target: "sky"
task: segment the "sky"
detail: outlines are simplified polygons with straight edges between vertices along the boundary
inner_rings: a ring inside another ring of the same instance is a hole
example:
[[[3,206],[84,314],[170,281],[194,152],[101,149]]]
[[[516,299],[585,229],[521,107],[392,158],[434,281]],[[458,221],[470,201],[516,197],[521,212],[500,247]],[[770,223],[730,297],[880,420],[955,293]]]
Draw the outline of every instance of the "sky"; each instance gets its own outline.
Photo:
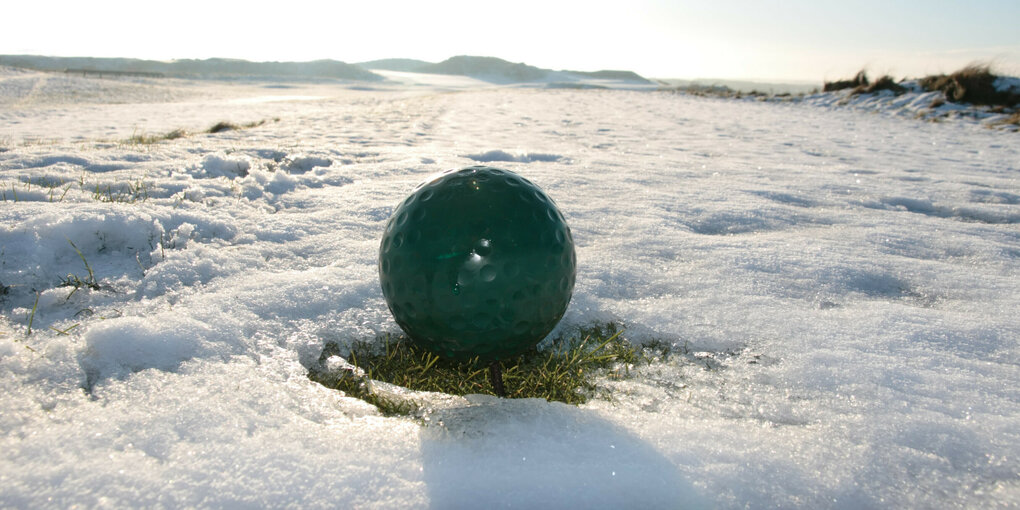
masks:
[[[127,57],[163,60],[218,57],[265,61],[333,59],[351,63],[384,58],[413,58],[436,62],[458,54],[493,56],[546,68],[584,70],[627,69],[652,78],[713,78],[819,82],[848,76],[865,67],[872,73],[908,77],[952,71],[974,61],[990,62],[1003,74],[1020,75],[1020,0],[859,0],[854,2],[815,0],[739,0],[717,1],[621,0],[480,2],[455,0],[413,1],[355,1],[221,2],[185,0],[166,2],[52,0],[45,2],[18,1],[7,4],[0,39],[0,54],[32,54],[62,56]]]

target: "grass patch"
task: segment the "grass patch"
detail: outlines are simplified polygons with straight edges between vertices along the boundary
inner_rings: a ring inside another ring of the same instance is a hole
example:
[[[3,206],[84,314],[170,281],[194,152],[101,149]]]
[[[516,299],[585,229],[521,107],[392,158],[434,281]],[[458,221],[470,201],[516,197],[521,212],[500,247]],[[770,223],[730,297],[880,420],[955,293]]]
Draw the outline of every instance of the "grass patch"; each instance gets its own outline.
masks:
[[[188,137],[193,135],[194,133],[181,129],[176,129],[160,134],[136,133],[127,139],[127,143],[139,145],[144,145],[155,144],[160,142]],[[213,134],[227,131],[248,129],[258,127],[266,124],[270,120],[266,119],[238,124],[225,121],[218,122],[209,128],[201,132],[201,134]],[[277,122],[281,119],[274,117],[272,121]]]
[[[188,132],[182,129],[175,129],[166,133],[158,134],[137,133],[128,138],[127,142],[131,144],[148,145],[170,140],[180,139],[190,135]]]
[[[97,184],[93,190],[92,196],[96,201],[111,203],[125,203],[132,204],[138,202],[144,202],[149,199],[148,186],[143,180],[136,181],[118,185],[108,184],[104,186]]]
[[[823,92],[829,92],[847,89],[857,89],[861,87],[868,87],[870,83],[865,70],[861,70],[852,79],[844,80],[839,80],[831,82],[823,82]]]
[[[246,129],[257,127],[264,125],[267,121],[264,118],[263,120],[251,122],[243,124],[236,124],[222,121],[215,124],[204,132],[211,134],[227,131]]]
[[[892,91],[894,94],[899,95],[906,92],[906,88],[900,85],[889,75],[885,75],[872,82],[869,84],[859,86],[854,88],[851,94],[870,94],[885,90]]]
[[[310,378],[328,387],[342,391],[376,406],[385,415],[414,415],[420,412],[422,403],[376,388],[379,381],[411,390],[445,393],[453,395],[482,394],[495,394],[488,378],[488,366],[477,361],[457,362],[443,359],[414,345],[406,336],[385,335],[373,342],[359,341],[352,345],[345,360],[334,357],[342,356],[340,346],[334,342],[328,343],[320,355],[319,367],[308,372]],[[542,351],[534,349],[520,356],[502,362],[503,383],[507,398],[539,398],[578,405],[600,394],[595,380],[600,376],[627,378],[633,365],[668,356],[670,350],[667,345],[635,346],[622,337],[622,332],[614,323],[580,330],[577,335],[558,339]]]
[[[737,94],[734,90],[724,85],[705,85],[694,83],[674,88],[673,92],[680,92],[699,97],[722,97],[726,98],[733,97]]]
[[[993,73],[990,66],[985,64],[972,64],[949,75],[931,75],[919,80],[921,87],[929,91],[939,91],[943,93],[947,101],[979,105],[1000,106],[1008,107],[1020,104],[1020,94],[1013,92],[997,90],[994,84],[998,76]]]
[[[73,185],[68,183],[70,181],[54,179],[46,177],[33,178],[31,177],[20,177],[20,181],[22,188],[22,195],[32,196],[29,194],[32,190],[33,186],[46,191],[48,202],[62,202]],[[6,188],[0,188],[0,201],[6,202],[10,200],[14,202],[18,202],[24,200],[23,196],[19,196],[19,192],[14,182],[11,182],[9,190]]]
[[[0,201],[5,202],[35,201],[39,200],[39,192],[43,193],[45,200],[52,203],[63,202],[71,190],[75,185],[75,181],[42,177],[37,178],[27,177],[20,177],[20,183],[11,182],[9,187],[0,188]],[[85,173],[76,181],[78,189],[90,194],[92,199],[100,202],[133,204],[139,202],[144,202],[149,199],[149,185],[143,180],[139,180],[122,183],[90,184],[86,182]],[[36,192],[32,193],[35,187]]]

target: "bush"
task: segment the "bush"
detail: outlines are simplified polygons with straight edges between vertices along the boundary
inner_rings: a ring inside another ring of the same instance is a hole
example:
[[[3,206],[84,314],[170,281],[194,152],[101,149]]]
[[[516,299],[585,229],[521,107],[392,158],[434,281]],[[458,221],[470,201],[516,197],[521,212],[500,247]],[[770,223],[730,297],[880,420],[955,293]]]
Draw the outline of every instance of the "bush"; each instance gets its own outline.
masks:
[[[921,87],[929,91],[939,91],[943,93],[947,101],[973,104],[977,105],[1010,106],[1020,104],[1020,93],[997,90],[994,83],[998,77],[991,70],[990,66],[982,64],[972,64],[949,75],[930,75],[918,81]]]

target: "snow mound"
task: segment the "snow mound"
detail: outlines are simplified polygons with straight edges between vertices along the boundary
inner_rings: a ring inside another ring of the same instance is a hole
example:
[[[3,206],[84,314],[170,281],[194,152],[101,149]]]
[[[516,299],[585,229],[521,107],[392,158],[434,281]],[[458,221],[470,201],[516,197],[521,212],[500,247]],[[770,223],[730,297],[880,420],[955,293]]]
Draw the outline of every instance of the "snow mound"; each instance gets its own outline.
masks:
[[[332,165],[333,161],[328,158],[316,156],[298,156],[291,159],[286,165],[287,170],[292,173],[305,173],[317,167],[328,167]]]
[[[208,176],[213,177],[226,177],[230,178],[247,176],[251,167],[251,163],[245,156],[233,157],[224,155],[210,154],[205,157],[201,163],[201,167]]]
[[[143,319],[135,317],[124,317],[98,323],[83,335],[85,349],[81,359],[81,364],[91,382],[103,377],[154,368],[167,371],[174,370],[183,362],[196,357],[219,354],[220,350],[215,344],[202,340],[209,336],[210,328],[200,322],[186,318],[166,317],[161,320]]]
[[[114,276],[136,272],[139,264],[150,265],[154,263],[153,252],[158,250],[158,243],[165,230],[158,218],[146,212],[122,207],[108,207],[100,205],[82,205],[76,214],[55,208],[48,202],[27,202],[22,209],[23,217],[14,217],[12,222],[0,226],[0,251],[5,262],[17,261],[17,264],[0,264],[0,281],[21,281],[34,288],[48,288],[70,274],[87,277],[84,258],[97,275]],[[135,264],[133,271],[125,262]]]
[[[479,405],[442,409],[430,416],[430,425],[422,431],[423,468],[430,499],[437,508],[469,508],[484,502],[512,502],[514,508],[709,508],[689,481],[653,447],[620,427],[603,419],[595,412],[541,399],[506,400],[480,396],[468,396]],[[497,478],[490,475],[494,468],[501,474]]]
[[[543,162],[555,162],[561,160],[562,156],[554,154],[540,153],[533,153],[513,154],[500,150],[492,150],[484,153],[470,154],[463,156],[477,162],[513,162],[520,163]]]

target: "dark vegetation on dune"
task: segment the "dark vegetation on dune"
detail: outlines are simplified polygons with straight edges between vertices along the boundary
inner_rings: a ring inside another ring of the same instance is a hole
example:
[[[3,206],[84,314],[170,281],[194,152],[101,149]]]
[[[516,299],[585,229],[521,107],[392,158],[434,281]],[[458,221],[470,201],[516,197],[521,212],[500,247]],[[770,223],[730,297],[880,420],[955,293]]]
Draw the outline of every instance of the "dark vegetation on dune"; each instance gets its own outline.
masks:
[[[898,83],[889,75],[884,75],[861,89],[855,89],[854,93],[873,93],[885,90],[891,91],[897,95],[905,93],[907,89]]]
[[[906,92],[906,88],[899,84],[890,75],[884,75],[873,81],[869,80],[866,71],[862,70],[856,74],[853,78],[844,80],[839,80],[832,82],[824,82],[823,91],[827,92],[851,89],[851,94],[874,93],[884,90],[888,90],[898,95]]]
[[[943,93],[944,98],[943,102],[962,103],[1007,108],[1020,105],[1020,92],[1014,90],[999,90],[994,84],[1000,77],[994,73],[988,64],[972,64],[950,74],[929,75],[916,81],[924,91]],[[883,90],[889,90],[898,95],[904,93],[907,89],[887,74],[872,82],[868,79],[866,71],[862,70],[852,78],[824,83],[823,91],[827,92],[851,89],[851,94],[873,93]]]
[[[943,92],[947,101],[980,105],[1011,107],[1020,104],[1020,94],[1015,89],[1011,91],[998,90],[994,84],[998,76],[994,74],[988,65],[973,64],[948,75],[933,75],[920,79],[919,84],[926,90]]]
[[[976,118],[987,118],[988,114],[1000,114],[986,121],[987,127],[999,127],[1016,131],[1020,126],[1020,80],[996,74],[988,64],[972,64],[950,74],[931,75],[918,79],[905,78],[898,81],[888,74],[872,80],[864,69],[849,78],[823,82],[822,91],[828,93],[844,91],[845,100],[840,104],[846,104],[850,97],[885,92],[898,96],[908,93],[937,93],[927,108],[917,112],[915,117],[934,122],[953,116],[970,116]],[[816,94],[819,90],[794,94],[763,92],[759,89],[735,90],[725,85],[691,82],[680,85],[672,85],[662,82],[664,86],[658,90],[689,95],[739,99],[752,98],[762,101],[778,101],[795,100],[809,94]],[[939,108],[948,104],[964,105],[968,107]]]
[[[824,82],[823,89],[824,92],[829,92],[865,86],[866,87],[870,83],[866,72],[863,70],[859,72],[851,79],[839,80],[832,82]]]

